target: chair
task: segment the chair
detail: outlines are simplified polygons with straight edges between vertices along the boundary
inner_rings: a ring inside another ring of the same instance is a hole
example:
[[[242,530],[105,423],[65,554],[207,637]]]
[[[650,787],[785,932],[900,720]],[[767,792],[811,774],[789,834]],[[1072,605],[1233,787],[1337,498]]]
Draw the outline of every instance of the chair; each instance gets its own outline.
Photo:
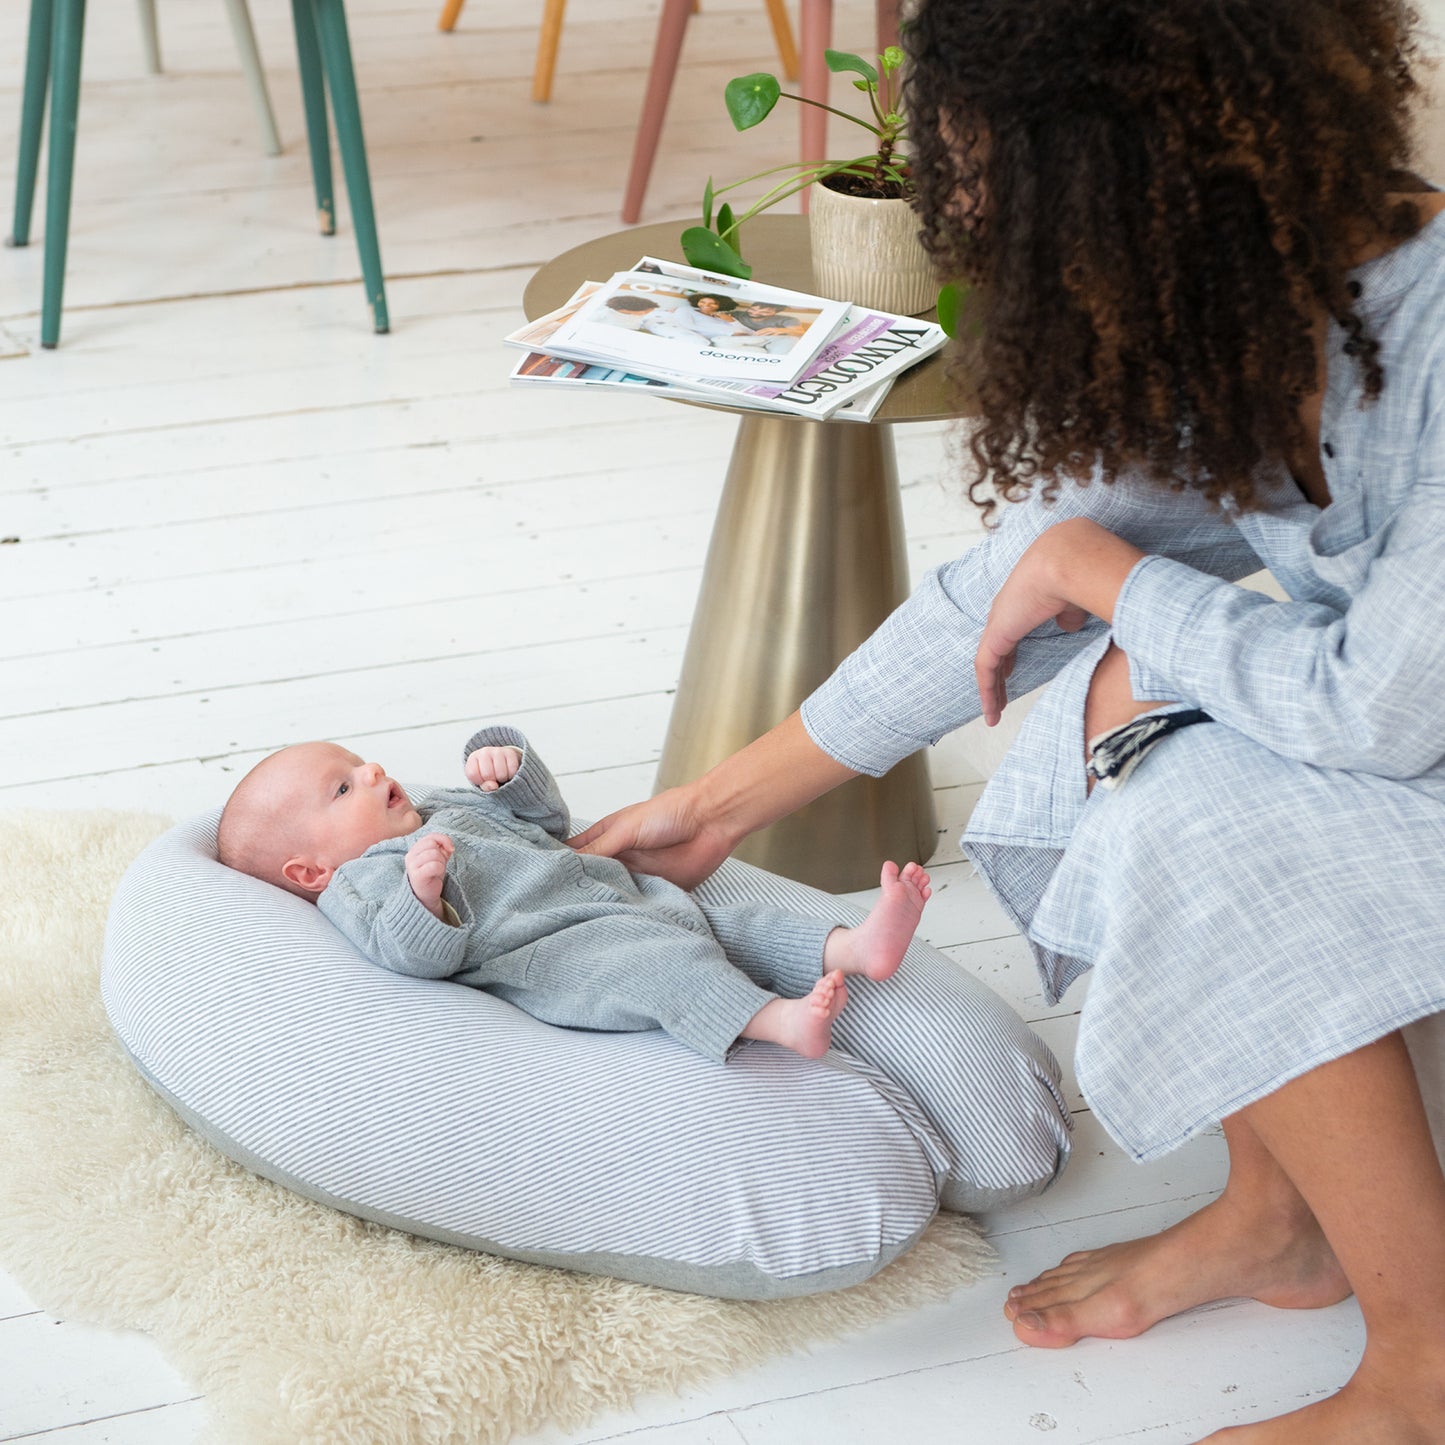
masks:
[[[549,102],[567,0],[545,0],[534,71],[531,99],[537,102]],[[765,0],[783,70],[787,78],[794,79],[798,76],[798,56],[784,0]],[[453,29],[463,7],[464,0],[447,0],[438,21],[438,29],[448,32]],[[696,10],[700,0],[688,0],[689,8]]]
[[[621,213],[623,222],[633,224],[639,219],[681,51],[686,24],[692,7],[691,0],[663,0],[658,32]],[[830,75],[823,55],[831,40],[833,0],[800,0],[801,94],[807,98],[826,102]],[[823,161],[826,153],[827,113],[811,105],[800,106],[800,162],[805,165]],[[876,0],[876,30],[878,50],[898,42],[898,0]],[[806,210],[807,193],[801,199]]]
[[[246,0],[225,0],[228,17],[241,61],[243,73],[260,121],[264,149],[268,155],[281,155],[282,149]],[[153,75],[160,74],[162,70],[156,14],[156,0],[139,0],[142,40],[148,72]]]
[[[31,0],[12,245],[28,245],[47,86],[51,92],[41,343],[48,350],[58,343],[68,237],[78,110],[85,0]],[[335,208],[327,111],[329,93],[367,296],[377,333],[385,333],[389,325],[364,141],[343,0],[291,0],[317,209],[323,235],[335,232]]]

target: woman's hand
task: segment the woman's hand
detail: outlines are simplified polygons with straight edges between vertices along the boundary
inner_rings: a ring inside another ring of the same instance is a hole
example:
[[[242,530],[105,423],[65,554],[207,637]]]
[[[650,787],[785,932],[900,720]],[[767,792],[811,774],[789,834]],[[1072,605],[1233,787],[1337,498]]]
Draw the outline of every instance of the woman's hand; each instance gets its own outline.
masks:
[[[736,841],[703,822],[687,788],[678,787],[608,815],[568,842],[571,847],[582,853],[619,858],[630,870],[659,875],[684,888],[691,888],[711,874],[728,855]]]
[[[1064,631],[1079,631],[1093,614],[1112,622],[1114,603],[1131,568],[1146,554],[1090,520],[1074,517],[1049,528],[1025,551],[995,597],[976,652],[975,668],[985,725],[996,725],[1008,700],[1006,684],[1021,639],[1051,619]]]

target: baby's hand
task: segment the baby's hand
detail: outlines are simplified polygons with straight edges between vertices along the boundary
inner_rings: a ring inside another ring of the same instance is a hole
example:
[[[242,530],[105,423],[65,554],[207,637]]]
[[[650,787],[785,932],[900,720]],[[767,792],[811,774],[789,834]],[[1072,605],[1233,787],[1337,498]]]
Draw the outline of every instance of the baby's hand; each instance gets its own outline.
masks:
[[[521,764],[522,754],[519,749],[509,746],[487,746],[473,751],[466,759],[464,771],[469,781],[485,791],[494,791],[515,776]]]
[[[440,905],[447,864],[454,851],[454,844],[448,836],[440,833],[432,833],[421,838],[409,848],[405,856],[405,869],[408,882],[418,901],[436,917],[445,921]]]

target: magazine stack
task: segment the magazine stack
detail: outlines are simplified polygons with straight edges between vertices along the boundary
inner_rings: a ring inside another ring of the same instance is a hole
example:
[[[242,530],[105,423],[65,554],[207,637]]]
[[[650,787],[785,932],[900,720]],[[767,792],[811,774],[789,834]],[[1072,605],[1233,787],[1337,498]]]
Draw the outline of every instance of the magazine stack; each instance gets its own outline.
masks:
[[[514,383],[625,389],[648,388],[662,395],[741,408],[829,419],[871,420],[897,376],[945,345],[946,335],[936,324],[703,271],[645,256],[635,267],[604,282],[585,282],[565,305],[504,338],[526,353],[511,373]]]

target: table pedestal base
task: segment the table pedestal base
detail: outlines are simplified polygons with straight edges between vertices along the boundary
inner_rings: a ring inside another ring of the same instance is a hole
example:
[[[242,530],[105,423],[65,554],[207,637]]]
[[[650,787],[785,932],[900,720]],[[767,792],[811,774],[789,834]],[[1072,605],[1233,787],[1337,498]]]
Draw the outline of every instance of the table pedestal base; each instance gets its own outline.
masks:
[[[658,790],[695,778],[787,716],[908,594],[909,584],[891,430],[886,426],[757,415],[741,420],[711,542],[657,781]],[[832,892],[875,887],[883,859],[925,861],[936,846],[936,826],[926,756],[918,752],[880,779],[857,778],[744,842],[737,852],[744,860]]]

